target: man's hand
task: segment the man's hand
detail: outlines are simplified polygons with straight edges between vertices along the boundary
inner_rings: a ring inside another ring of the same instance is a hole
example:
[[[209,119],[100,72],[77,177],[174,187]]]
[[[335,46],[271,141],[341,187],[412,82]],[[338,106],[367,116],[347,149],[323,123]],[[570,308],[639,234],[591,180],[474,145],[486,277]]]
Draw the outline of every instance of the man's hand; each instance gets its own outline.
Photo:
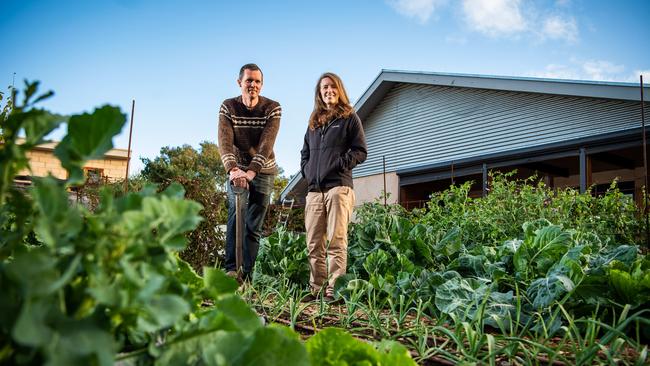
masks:
[[[242,187],[248,189],[248,177],[246,172],[236,167],[232,169],[231,169],[229,173],[229,179],[235,187]]]
[[[246,171],[245,175],[248,182],[252,181],[256,176],[256,172],[251,170],[247,170],[249,171]]]
[[[229,173],[229,180],[232,180],[230,181],[240,178],[245,178],[246,176],[246,172],[236,167],[232,169],[231,169]]]

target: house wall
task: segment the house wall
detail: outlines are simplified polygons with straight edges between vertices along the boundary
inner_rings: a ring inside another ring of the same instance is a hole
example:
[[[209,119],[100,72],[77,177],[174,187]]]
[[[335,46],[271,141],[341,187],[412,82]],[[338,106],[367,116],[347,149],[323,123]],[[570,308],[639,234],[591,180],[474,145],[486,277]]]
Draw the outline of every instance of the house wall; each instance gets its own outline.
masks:
[[[108,177],[109,181],[121,180],[125,178],[126,174],[126,170],[127,160],[115,159],[106,158],[102,160],[89,160],[84,166],[84,168],[98,168],[104,170],[104,176]]]
[[[360,205],[366,202],[372,202],[381,197],[381,202],[383,202],[382,192],[384,188],[383,173],[374,175],[357,178],[353,180],[356,201],[355,205]],[[387,203],[397,203],[399,196],[399,179],[396,173],[392,172],[386,174],[386,190],[389,195],[387,199]]]
[[[26,153],[30,163],[31,172],[27,169],[21,170],[17,175],[45,177],[50,173],[55,177],[59,179],[67,179],[67,171],[61,166],[60,161],[55,157],[52,150],[33,150]],[[111,181],[125,179],[127,159],[119,159],[107,157],[105,159],[99,160],[88,160],[84,166],[86,168],[92,168],[103,169],[103,174]]]
[[[386,157],[386,171],[440,163],[450,163],[456,160],[478,157],[520,149],[524,149],[571,140],[630,130],[639,127],[639,103],[630,101],[544,94],[403,83],[397,83],[363,121],[368,147],[368,159],[352,171],[355,178],[380,174],[383,170],[382,157]],[[650,120],[650,107],[646,111],[646,118]]]
[[[67,172],[61,165],[58,159],[54,156],[52,151],[44,151],[36,150],[27,152],[27,156],[31,168],[31,172],[27,169],[22,170],[17,174],[19,175],[45,177],[50,173],[56,178],[61,179],[67,179]]]

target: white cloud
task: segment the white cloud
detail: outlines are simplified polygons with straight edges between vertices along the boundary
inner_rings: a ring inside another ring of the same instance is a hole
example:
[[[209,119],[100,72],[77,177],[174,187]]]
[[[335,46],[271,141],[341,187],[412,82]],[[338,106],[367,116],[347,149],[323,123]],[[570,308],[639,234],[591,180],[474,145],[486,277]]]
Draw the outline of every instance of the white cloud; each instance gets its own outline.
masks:
[[[608,61],[598,60],[593,61],[587,61],[582,64],[582,69],[588,79],[596,80],[609,81],[621,81],[620,75],[625,69],[623,65],[617,65],[612,63]]]
[[[583,79],[578,71],[568,66],[559,64],[548,64],[543,71],[538,71],[530,72],[529,76],[544,78],[561,79],[571,79],[575,80],[579,79]]]
[[[607,81],[639,83],[639,75],[643,75],[644,80],[644,84],[650,84],[650,69],[642,70],[636,70],[631,73],[625,69],[625,66],[602,60],[591,60],[583,61],[572,59],[570,65],[556,64],[550,64],[540,71],[533,71],[526,74],[529,76],[545,78],[583,80]]]
[[[551,16],[544,21],[542,27],[542,36],[546,38],[555,39],[563,39],[570,42],[575,42],[578,38],[578,27],[574,18],[570,17],[564,18],[560,16]]]
[[[646,69],[648,70],[635,70],[629,78],[628,82],[637,83],[637,85],[640,81],[639,75],[643,75],[643,81],[644,85],[646,84],[650,84],[650,69]],[[650,98],[650,96],[647,97]]]
[[[566,13],[572,0],[556,0],[550,8],[544,9],[534,2],[527,0],[458,0],[451,1],[447,0],[385,0],[395,11],[404,16],[414,19],[423,24],[430,20],[432,16],[437,15],[444,6],[450,3],[452,10],[450,15],[462,17],[467,28],[491,37],[508,37],[516,39],[522,36],[534,37],[541,41],[550,40],[563,40],[570,43],[579,41],[579,29],[577,20],[569,14],[557,14],[557,12]],[[452,35],[446,37],[445,42],[455,44],[464,44],[468,41]]]
[[[387,0],[387,3],[399,13],[405,16],[416,19],[423,24],[427,22],[433,14],[437,7],[438,7],[446,2],[446,0]]]
[[[527,24],[522,14],[520,6],[520,0],[463,0],[463,10],[467,24],[473,29],[491,36],[506,35],[518,33],[526,30]]]

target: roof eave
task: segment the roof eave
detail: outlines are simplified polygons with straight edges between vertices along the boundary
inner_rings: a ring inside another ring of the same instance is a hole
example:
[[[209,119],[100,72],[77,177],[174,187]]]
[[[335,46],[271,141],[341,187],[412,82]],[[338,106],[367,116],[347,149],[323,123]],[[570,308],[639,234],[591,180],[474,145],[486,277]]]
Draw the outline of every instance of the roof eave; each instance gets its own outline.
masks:
[[[370,86],[362,95],[355,104],[355,108],[363,121],[395,83],[409,83],[429,85],[449,86],[509,91],[550,94],[568,96],[615,99],[622,100],[640,101],[640,85],[631,83],[536,78],[528,77],[514,77],[448,73],[416,72],[383,69]],[[650,93],[650,87],[644,86],[644,93]]]

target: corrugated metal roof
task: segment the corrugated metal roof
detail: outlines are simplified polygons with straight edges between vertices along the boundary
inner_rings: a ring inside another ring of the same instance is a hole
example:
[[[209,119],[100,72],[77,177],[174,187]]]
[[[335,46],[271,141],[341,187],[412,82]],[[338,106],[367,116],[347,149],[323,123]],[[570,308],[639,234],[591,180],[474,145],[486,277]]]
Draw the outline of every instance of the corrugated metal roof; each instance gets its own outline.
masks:
[[[354,170],[355,177],[377,174],[382,171],[382,156],[386,156],[386,171],[394,171],[398,169],[476,157],[495,153],[532,147],[637,128],[640,122],[639,104],[631,101],[480,89],[416,84],[397,83],[386,95],[364,122],[364,127],[368,144],[368,160]]]
[[[428,85],[451,86],[495,90],[524,92],[571,96],[640,101],[639,84],[630,83],[594,81],[502,76],[407,71],[393,70],[382,70],[379,74],[357,101],[355,108],[363,120],[381,100],[385,94],[389,90],[397,83],[408,83]],[[650,86],[645,83],[644,90],[646,95],[650,95]]]

